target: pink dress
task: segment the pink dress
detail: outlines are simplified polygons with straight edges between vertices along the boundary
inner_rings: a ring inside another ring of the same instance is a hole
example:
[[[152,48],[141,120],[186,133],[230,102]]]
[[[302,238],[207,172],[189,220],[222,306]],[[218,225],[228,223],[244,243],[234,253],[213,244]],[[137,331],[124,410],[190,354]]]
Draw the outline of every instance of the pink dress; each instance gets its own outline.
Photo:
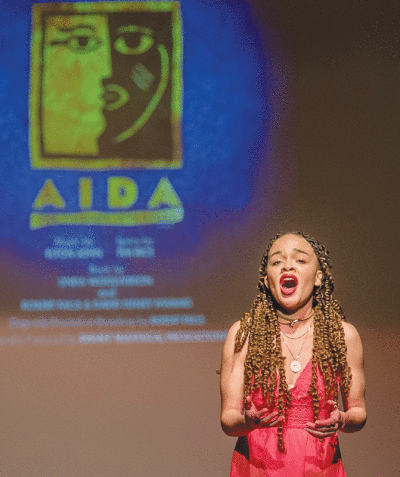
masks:
[[[283,436],[286,453],[279,453],[277,445],[277,428],[256,429],[246,436],[239,437],[233,454],[230,477],[346,477],[342,463],[337,434],[321,440],[310,435],[305,429],[307,422],[313,422],[313,411],[312,398],[308,393],[311,378],[312,368],[310,360],[299,376],[292,390],[292,400],[283,429]],[[324,396],[324,388],[322,376],[318,369],[317,383],[321,409],[320,418],[329,418],[332,408],[326,404]],[[252,400],[258,411],[266,407],[265,399],[260,389],[252,392]]]

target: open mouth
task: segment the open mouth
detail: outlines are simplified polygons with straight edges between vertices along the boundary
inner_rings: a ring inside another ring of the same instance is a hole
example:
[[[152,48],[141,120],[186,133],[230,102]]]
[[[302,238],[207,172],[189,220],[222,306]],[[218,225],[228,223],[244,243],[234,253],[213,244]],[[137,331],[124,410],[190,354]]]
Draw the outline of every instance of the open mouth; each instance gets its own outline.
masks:
[[[284,295],[290,295],[294,293],[297,287],[298,283],[296,276],[292,275],[283,275],[280,280],[280,284],[281,290]]]
[[[110,84],[105,87],[105,92],[103,98],[105,101],[105,106],[107,110],[113,110],[118,109],[124,105],[130,98],[129,94],[126,89],[118,85]]]

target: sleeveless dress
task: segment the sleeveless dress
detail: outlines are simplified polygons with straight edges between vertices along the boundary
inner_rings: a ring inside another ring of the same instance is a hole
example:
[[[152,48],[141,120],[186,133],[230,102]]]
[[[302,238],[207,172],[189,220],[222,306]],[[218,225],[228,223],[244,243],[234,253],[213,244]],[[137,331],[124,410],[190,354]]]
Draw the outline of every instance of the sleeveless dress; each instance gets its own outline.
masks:
[[[337,433],[324,439],[319,439],[312,436],[305,430],[306,422],[314,422],[312,398],[308,393],[312,374],[312,364],[310,360],[297,379],[292,391],[292,399],[283,428],[283,437],[286,453],[280,453],[277,446],[278,436],[278,428],[255,429],[246,436],[239,437],[233,454],[230,477],[346,477],[342,462],[339,446]],[[317,387],[320,398],[320,419],[329,418],[332,408],[326,403],[322,375],[317,366]],[[251,398],[258,411],[266,407],[265,397],[260,389],[252,392]]]

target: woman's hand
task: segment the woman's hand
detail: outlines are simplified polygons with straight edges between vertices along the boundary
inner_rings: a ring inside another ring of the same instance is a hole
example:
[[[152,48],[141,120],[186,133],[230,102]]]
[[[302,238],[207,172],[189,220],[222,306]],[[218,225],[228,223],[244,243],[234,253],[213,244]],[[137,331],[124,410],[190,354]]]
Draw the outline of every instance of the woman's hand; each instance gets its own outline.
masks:
[[[307,423],[306,431],[313,436],[322,439],[329,437],[333,435],[340,429],[344,428],[346,420],[344,412],[339,411],[337,404],[335,401],[330,400],[326,402],[333,407],[333,409],[330,415],[330,418],[323,420],[318,420],[313,423]]]
[[[265,408],[259,411],[258,412],[256,408],[249,395],[246,400],[245,407],[245,421],[248,428],[252,430],[256,429],[265,428],[276,427],[282,424],[285,419],[283,416],[278,416],[278,411],[273,411],[272,413],[268,413],[268,409]]]

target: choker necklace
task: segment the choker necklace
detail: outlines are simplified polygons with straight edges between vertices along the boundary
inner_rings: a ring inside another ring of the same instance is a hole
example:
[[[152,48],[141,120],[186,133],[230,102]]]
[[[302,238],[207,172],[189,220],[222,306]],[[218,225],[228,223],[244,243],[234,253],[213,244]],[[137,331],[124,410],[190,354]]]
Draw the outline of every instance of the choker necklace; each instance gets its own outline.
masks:
[[[278,323],[281,325],[286,325],[291,327],[292,329],[294,325],[294,324],[298,322],[301,322],[306,321],[312,317],[313,315],[314,317],[314,309],[311,314],[309,316],[302,319],[296,319],[287,323],[281,323],[278,318]]]
[[[292,372],[296,373],[300,372],[302,368],[301,364],[298,360],[305,343],[307,339],[308,332],[310,331],[311,327],[311,325],[305,333],[305,338],[297,356],[293,354],[285,340],[283,341],[292,357],[293,357],[293,360],[290,365]]]
[[[294,340],[301,338],[303,336],[310,331],[312,324],[311,324],[308,329],[303,332],[300,336],[295,337],[287,335],[281,330],[281,334],[287,338]]]

